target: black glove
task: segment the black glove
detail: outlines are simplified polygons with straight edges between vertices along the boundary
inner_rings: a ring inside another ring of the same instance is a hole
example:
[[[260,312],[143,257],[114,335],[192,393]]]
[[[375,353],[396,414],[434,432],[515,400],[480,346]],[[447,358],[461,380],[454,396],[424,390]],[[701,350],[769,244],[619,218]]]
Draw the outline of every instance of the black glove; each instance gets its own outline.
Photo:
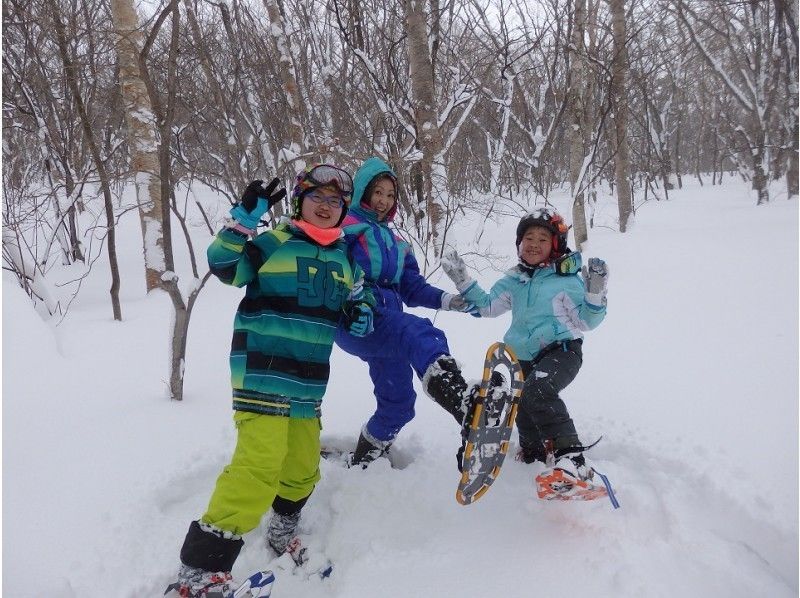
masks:
[[[281,201],[287,194],[285,189],[280,184],[280,180],[276,177],[267,184],[262,180],[253,180],[247,187],[241,197],[241,204],[248,212],[252,212],[257,206],[259,197],[267,200],[267,209],[269,209],[275,204]]]
[[[255,229],[262,216],[275,204],[281,201],[286,195],[286,190],[280,184],[280,180],[276,177],[271,180],[269,184],[265,184],[263,180],[254,180],[247,187],[243,193],[240,202],[231,209],[230,213],[233,218],[249,229]]]

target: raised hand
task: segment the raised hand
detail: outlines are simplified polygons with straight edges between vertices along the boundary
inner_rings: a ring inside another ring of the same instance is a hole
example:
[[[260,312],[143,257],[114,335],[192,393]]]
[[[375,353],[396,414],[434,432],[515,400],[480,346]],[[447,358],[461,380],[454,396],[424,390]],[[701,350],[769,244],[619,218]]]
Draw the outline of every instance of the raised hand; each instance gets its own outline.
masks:
[[[240,200],[230,211],[231,216],[243,226],[254,231],[262,216],[275,204],[282,200],[286,195],[286,189],[280,184],[280,180],[276,177],[267,184],[262,180],[253,180],[246,188],[242,195]]]
[[[585,288],[585,298],[588,303],[598,306],[604,306],[607,302],[606,298],[609,273],[609,269],[605,262],[598,258],[590,258],[587,265],[582,267],[582,272]]]
[[[473,282],[468,273],[467,266],[456,250],[451,248],[444,252],[440,261],[442,268],[449,278],[453,281],[457,288],[461,291],[465,290]]]

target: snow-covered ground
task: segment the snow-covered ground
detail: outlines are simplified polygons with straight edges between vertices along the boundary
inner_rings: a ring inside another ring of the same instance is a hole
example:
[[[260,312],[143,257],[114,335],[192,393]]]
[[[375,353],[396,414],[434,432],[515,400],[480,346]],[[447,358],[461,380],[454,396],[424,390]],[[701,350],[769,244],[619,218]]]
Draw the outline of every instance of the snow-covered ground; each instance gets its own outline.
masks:
[[[642,204],[628,234],[614,233],[615,204],[601,200],[587,253],[605,258],[611,269],[608,318],[586,338],[584,368],[564,396],[584,440],[605,437],[587,456],[611,479],[622,507],[615,511],[607,501],[549,504],[534,497],[534,467],[508,459],[497,482],[481,500],[465,508],[455,501],[457,430],[449,416],[419,392],[416,417],[402,432],[393,450],[396,469],[383,460],[366,470],[348,470],[324,460],[321,480],[303,515],[302,528],[336,565],[331,579],[308,581],[284,572],[277,579],[273,597],[543,596],[582,595],[625,597],[777,597],[798,595],[798,202],[780,197],[759,208],[742,183],[729,179],[721,188],[690,183],[668,201]],[[178,566],[178,552],[189,522],[201,514],[234,444],[227,363],[232,318],[242,292],[212,279],[202,292],[191,323],[184,403],[165,399],[170,302],[164,295],[144,296],[140,235],[135,212],[124,216],[119,234],[124,322],[113,323],[108,295],[109,275],[101,257],[61,325],[44,322],[7,272],[3,280],[3,593],[11,598],[147,597],[160,595]],[[323,406],[324,444],[351,445],[374,406],[366,365],[335,348],[330,386]],[[513,262],[515,216],[485,223],[461,219],[452,235],[486,288]],[[416,310],[447,331],[451,349],[472,376],[478,377],[486,347],[503,336],[511,315],[480,321],[461,314]],[[240,577],[265,565],[263,526],[249,534],[233,573]],[[198,226],[192,230],[200,252],[211,237]],[[430,280],[453,289],[437,270]],[[52,273],[67,281],[77,272]],[[477,253],[496,255],[492,265]],[[571,212],[555,200],[569,221]]]

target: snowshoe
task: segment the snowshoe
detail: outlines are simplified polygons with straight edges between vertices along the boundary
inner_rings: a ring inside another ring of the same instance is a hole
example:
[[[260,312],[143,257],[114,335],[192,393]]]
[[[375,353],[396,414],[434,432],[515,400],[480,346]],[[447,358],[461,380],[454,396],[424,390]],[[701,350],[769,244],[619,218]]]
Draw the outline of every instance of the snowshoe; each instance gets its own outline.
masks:
[[[275,579],[271,571],[267,570],[256,572],[237,586],[234,582],[230,573],[224,572],[212,572],[187,566],[181,565],[177,581],[167,587],[164,595],[169,598],[268,598],[271,594],[271,589]]]
[[[583,451],[597,444],[599,440],[587,447],[572,447],[571,453],[567,450],[553,451],[552,441],[546,441],[545,446],[547,456],[546,463],[549,467],[536,476],[537,495],[540,499],[549,500],[576,500],[585,501],[608,497],[614,507],[619,509],[619,504],[606,476],[598,472],[591,466],[586,463]]]
[[[494,343],[488,348],[484,365],[484,372],[480,387],[466,418],[464,432],[465,442],[461,464],[461,478],[456,494],[456,499],[460,504],[467,505],[477,500],[487,491],[498,475],[508,450],[510,438],[524,381],[521,367],[512,351],[503,343]],[[505,366],[511,375],[510,388],[502,387],[491,389],[493,379],[497,382],[496,370],[497,366]]]

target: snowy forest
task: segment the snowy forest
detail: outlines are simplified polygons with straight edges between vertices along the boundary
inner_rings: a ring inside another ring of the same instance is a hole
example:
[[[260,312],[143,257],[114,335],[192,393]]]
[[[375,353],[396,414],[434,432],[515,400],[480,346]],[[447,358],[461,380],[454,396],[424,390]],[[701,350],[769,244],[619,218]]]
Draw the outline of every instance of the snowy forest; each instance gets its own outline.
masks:
[[[615,511],[607,501],[561,504],[536,499],[530,467],[509,457],[490,493],[471,507],[454,500],[459,432],[417,385],[416,416],[398,437],[389,455],[363,470],[321,460],[322,478],[303,513],[302,529],[336,566],[325,581],[276,570],[274,598],[547,595],[578,592],[617,597],[798,596],[798,3],[792,0],[3,0],[2,71],[3,281],[3,593],[15,597],[160,596],[173,579],[186,526],[203,508],[234,443],[228,361],[232,318],[242,293],[211,277],[205,251],[250,180],[279,177],[290,191],[297,171],[322,161],[353,172],[371,155],[385,160],[399,176],[394,232],[412,245],[422,273],[432,285],[455,292],[439,266],[444,252],[455,245],[484,289],[518,261],[513,242],[519,217],[538,206],[554,207],[570,225],[569,246],[610,264],[608,319],[586,337],[584,370],[564,395],[585,438],[603,438],[589,456],[610,478],[622,506]],[[376,402],[365,364],[335,347],[322,420],[322,444],[350,451]],[[452,352],[472,379],[480,374],[487,345],[502,338],[509,321],[412,307],[447,333]],[[264,567],[263,526],[250,534],[232,575],[238,579]],[[274,224],[290,207],[286,200],[267,214]]]
[[[287,181],[308,164],[326,160],[350,169],[372,154],[386,159],[401,176],[398,228],[432,261],[440,254],[453,221],[466,209],[489,215],[496,199],[523,205],[567,184],[572,198],[572,225],[577,248],[590,236],[598,186],[606,184],[617,199],[620,233],[642,202],[666,200],[688,175],[712,186],[731,175],[751,184],[758,205],[770,201],[769,181],[785,180],[788,197],[798,194],[798,39],[796,3],[785,0],[714,2],[686,0],[444,0],[398,2],[279,0],[217,2],[194,0],[134,4],[133,0],[5,0],[3,4],[3,262],[44,313],[64,318],[70,298],[56,297],[47,280],[52,264],[93,263],[99,252],[107,252],[111,278],[109,306],[115,319],[123,318],[114,234],[124,185],[135,185],[142,228],[147,288],[167,290],[176,309],[171,396],[180,400],[183,343],[193,304],[207,278],[187,234],[186,214],[193,184],[202,183],[232,202],[250,180],[276,175]],[[181,290],[174,277],[176,245],[187,244],[195,284]],[[95,243],[87,247],[78,214],[91,212]],[[225,211],[224,200],[216,211],[202,210],[207,227],[215,229]]]

